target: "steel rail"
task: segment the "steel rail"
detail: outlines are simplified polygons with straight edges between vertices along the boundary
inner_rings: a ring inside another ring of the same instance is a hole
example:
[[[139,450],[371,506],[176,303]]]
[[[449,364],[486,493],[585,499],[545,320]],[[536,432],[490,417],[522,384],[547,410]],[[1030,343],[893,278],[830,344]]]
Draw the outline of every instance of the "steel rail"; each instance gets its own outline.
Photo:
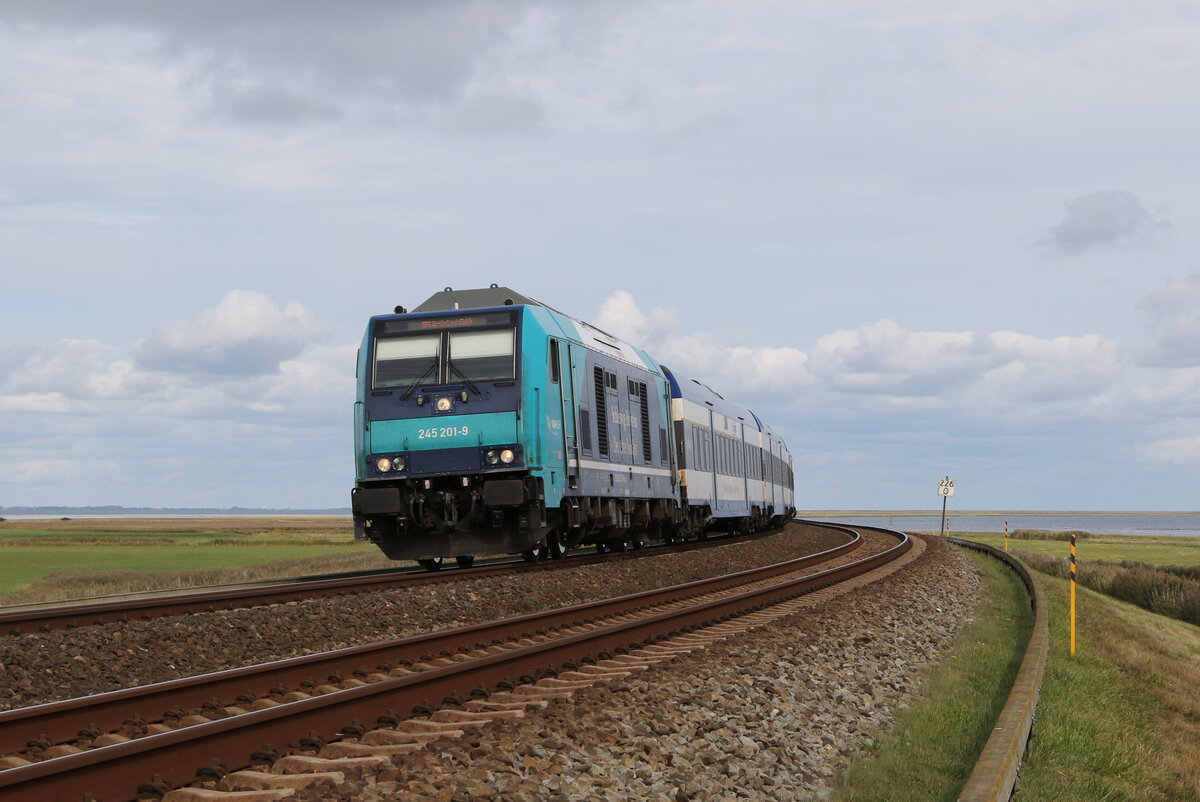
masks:
[[[846,543],[818,553],[767,566],[618,597],[525,614],[509,618],[303,656],[0,712],[0,755],[24,750],[32,733],[43,735],[56,744],[74,740],[84,726],[112,732],[134,717],[159,716],[169,708],[193,709],[220,698],[226,704],[234,704],[238,696],[266,696],[278,685],[325,682],[330,675],[372,670],[382,664],[427,659],[465,644],[494,643],[518,635],[546,633],[580,621],[594,621],[621,612],[722,590],[824,562],[860,548],[862,537],[856,534]]]
[[[738,616],[859,575],[902,555],[911,547],[911,541],[902,533],[890,533],[898,538],[897,546],[842,566],[733,593],[690,606],[625,618],[589,631],[570,634],[420,672],[392,678],[273,707],[0,772],[0,792],[7,799],[77,802],[85,792],[109,802],[129,799],[138,780],[157,774],[171,787],[194,781],[197,771],[215,760],[230,770],[247,766],[255,750],[268,751],[263,744],[285,744],[307,731],[319,742],[337,741],[343,728],[355,721],[373,721],[382,714],[389,715],[482,686],[493,686],[523,675],[531,675],[604,651],[613,651],[661,639],[672,633]],[[645,594],[634,605],[644,607]]]
[[[560,569],[659,553],[682,552],[719,546],[733,541],[723,536],[677,545],[661,544],[634,551],[587,554],[582,552],[561,560],[546,560],[534,563],[519,561],[491,562],[482,566],[435,571],[395,569],[350,576],[340,574],[301,580],[275,580],[268,584],[106,601],[20,609],[0,612],[0,635],[19,635],[27,632],[48,631],[92,625],[158,618],[298,601],[332,595],[345,595],[412,585],[449,582],[464,579]],[[781,528],[773,528],[741,539],[757,539],[778,532]]]
[[[1034,612],[1034,623],[1021,664],[1006,702],[972,772],[958,797],[959,802],[1007,802],[1013,794],[1028,741],[1031,735],[1049,648],[1047,616],[1047,605],[1039,583],[1026,566],[1012,555],[986,544],[955,538],[946,538],[949,542],[981,552],[998,560],[1015,573],[1025,586]]]

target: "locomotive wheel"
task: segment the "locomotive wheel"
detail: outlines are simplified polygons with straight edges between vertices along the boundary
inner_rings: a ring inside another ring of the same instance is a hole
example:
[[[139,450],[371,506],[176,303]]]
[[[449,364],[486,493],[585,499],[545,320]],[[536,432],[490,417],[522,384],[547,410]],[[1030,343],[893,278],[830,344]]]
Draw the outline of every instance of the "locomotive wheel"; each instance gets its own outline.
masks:
[[[437,571],[441,569],[443,562],[443,557],[420,558],[417,562],[428,571]]]
[[[599,554],[605,554],[608,550],[607,543],[599,542],[595,546],[596,552]]]
[[[569,549],[557,532],[553,532],[548,538],[547,543],[547,551],[550,559],[564,559]]]
[[[455,558],[457,563],[460,568],[470,568],[473,564],[475,560],[475,555],[460,555]]]
[[[522,556],[526,562],[536,562],[545,558],[546,549],[540,546],[535,546],[525,551]]]

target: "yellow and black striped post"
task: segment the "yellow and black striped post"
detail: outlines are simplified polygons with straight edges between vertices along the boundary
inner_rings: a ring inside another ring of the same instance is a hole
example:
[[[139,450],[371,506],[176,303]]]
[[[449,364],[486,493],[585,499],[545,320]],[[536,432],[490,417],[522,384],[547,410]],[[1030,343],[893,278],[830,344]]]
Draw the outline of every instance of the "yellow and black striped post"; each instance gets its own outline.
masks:
[[[1008,541],[1009,535],[1008,522],[1005,520],[1004,527],[1004,551],[1008,553],[1009,547]]]
[[[1076,535],[1073,531],[1070,535],[1070,593],[1069,610],[1069,653],[1074,656],[1076,652],[1076,576],[1077,572],[1076,557]]]

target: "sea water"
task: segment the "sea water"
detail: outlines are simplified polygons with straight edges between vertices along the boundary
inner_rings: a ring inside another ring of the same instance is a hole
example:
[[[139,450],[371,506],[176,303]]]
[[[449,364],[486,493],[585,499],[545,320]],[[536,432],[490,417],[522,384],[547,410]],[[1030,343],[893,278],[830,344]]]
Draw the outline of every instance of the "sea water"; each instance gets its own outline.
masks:
[[[1200,513],[1141,514],[1137,513],[1022,513],[978,515],[948,511],[946,518],[947,531],[1003,533],[1006,521],[1010,532],[1016,529],[1038,529],[1056,531],[1078,530],[1099,534],[1178,536],[1200,536]],[[941,524],[941,514],[931,514],[881,516],[868,514],[821,518],[825,520],[912,531],[939,532]]]

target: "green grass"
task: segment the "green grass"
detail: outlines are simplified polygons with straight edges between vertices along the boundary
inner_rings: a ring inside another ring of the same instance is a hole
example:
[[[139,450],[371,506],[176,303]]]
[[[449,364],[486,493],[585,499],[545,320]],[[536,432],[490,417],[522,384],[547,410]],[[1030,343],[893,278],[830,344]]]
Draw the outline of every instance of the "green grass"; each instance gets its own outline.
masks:
[[[1194,689],[1200,686],[1200,628],[1147,612],[1086,589],[1078,589],[1078,655],[1068,655],[1067,622],[1068,582],[1038,573],[1049,603],[1051,650],[1037,713],[1037,722],[1015,801],[1076,800],[1200,800],[1200,699]]]
[[[24,547],[16,546],[0,549],[0,599],[22,586],[39,581],[59,572],[106,572],[113,571],[158,572],[230,570],[272,561],[291,558],[345,555],[353,547],[337,546],[250,545],[231,548],[220,546],[104,546],[86,545],[82,546]],[[78,595],[87,595],[86,580],[82,580]]]
[[[1200,565],[1200,538],[1167,536],[1140,536],[1095,535],[1077,543],[1077,560],[1106,560],[1110,561],[1133,560],[1160,565]],[[1019,549],[1036,553],[1062,557],[1069,556],[1069,544],[1064,542],[1009,538],[1009,550]],[[1003,549],[1004,535],[952,532],[953,537],[985,543]]]
[[[282,518],[45,520],[0,523],[0,605],[180,587],[374,567],[391,564],[371,546],[353,540],[349,523],[340,519]]]
[[[839,777],[832,799],[841,802],[876,800],[880,802],[954,801],[969,775],[1005,701],[1024,652],[1033,621],[1027,594],[1016,575],[993,559],[971,552],[984,580],[984,593],[976,618],[923,687],[920,698],[899,714],[897,725],[867,748]]]

